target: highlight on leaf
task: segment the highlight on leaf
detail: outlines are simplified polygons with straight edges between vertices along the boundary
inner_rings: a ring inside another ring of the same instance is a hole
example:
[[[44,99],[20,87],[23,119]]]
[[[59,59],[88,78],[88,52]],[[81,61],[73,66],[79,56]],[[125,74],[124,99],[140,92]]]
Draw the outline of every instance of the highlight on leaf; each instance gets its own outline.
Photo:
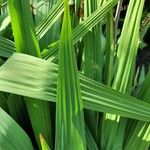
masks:
[[[13,149],[20,150],[87,150],[135,150],[148,150],[150,147],[150,105],[149,101],[150,97],[150,58],[149,50],[150,44],[149,40],[150,24],[149,18],[150,0],[129,0],[127,1],[119,0],[17,0],[0,0],[0,150],[9,150]]]

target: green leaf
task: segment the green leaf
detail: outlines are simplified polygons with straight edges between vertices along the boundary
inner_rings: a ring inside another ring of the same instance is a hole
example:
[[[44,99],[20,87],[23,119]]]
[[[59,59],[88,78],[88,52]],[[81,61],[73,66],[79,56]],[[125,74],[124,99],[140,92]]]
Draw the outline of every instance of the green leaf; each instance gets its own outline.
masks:
[[[49,101],[55,102],[56,98],[56,94],[57,72],[57,65],[45,60],[40,59],[35,57],[23,54],[14,54],[4,65],[0,67],[0,91],[8,92],[16,94],[34,98]],[[102,112],[107,112],[127,117],[145,121],[150,121],[150,111],[149,113],[150,104],[149,104],[131,96],[123,94],[97,82],[82,75],[82,73],[79,73],[80,82],[84,107],[91,110]],[[35,75],[39,72],[38,76]]]
[[[0,37],[0,44],[1,42],[0,47],[0,56],[8,58],[15,52],[15,47],[13,42],[7,39],[2,37],[1,35]]]
[[[7,15],[1,15],[0,18],[0,35],[3,35],[3,32],[7,30],[10,23],[10,17]]]
[[[56,112],[56,136],[55,149],[58,150],[64,150],[68,149],[73,150],[79,149],[80,150],[86,150],[85,133],[84,119],[83,112],[83,105],[80,87],[77,69],[77,65],[76,61],[75,52],[73,45],[72,35],[71,24],[69,8],[68,4],[68,0],[65,0],[65,9],[62,28],[59,46],[59,53],[58,72],[57,91]]]
[[[98,82],[102,82],[102,70],[103,66],[102,61],[103,63],[103,58],[102,54],[103,48],[102,40],[103,36],[102,31],[102,24],[101,22],[94,27],[83,37],[84,45],[84,54],[83,69],[84,75]],[[99,137],[98,133],[99,127],[99,117],[100,117],[98,112],[91,111],[85,110],[85,120],[87,125],[93,136],[96,140],[97,144],[99,141]],[[103,6],[99,6],[98,4],[98,1],[92,1],[88,0],[90,1],[85,1],[84,8],[84,17],[86,20],[87,16],[90,16],[91,14],[91,13]]]
[[[64,10],[64,2],[60,0],[49,12],[41,22],[39,23],[35,29],[36,30],[36,34],[39,40],[43,37],[56,21],[61,15]],[[11,41],[7,40],[7,39],[0,36],[0,43],[2,43],[2,45],[0,45],[0,56],[2,56],[8,58],[13,54],[13,51],[15,51],[15,44]]]
[[[29,130],[30,125],[31,127],[30,122],[30,120],[29,120],[26,107],[25,102],[22,96],[17,95],[13,94],[9,94],[6,101],[7,103],[8,108],[10,116],[26,131],[28,130],[29,132],[27,133],[29,133],[33,130]]]
[[[98,146],[96,144],[92,135],[87,126],[86,127],[86,140],[87,146],[89,150],[98,150]]]
[[[34,27],[34,26],[30,9],[29,1],[27,0],[28,1],[18,0],[20,1],[14,0],[8,0],[9,9],[11,20],[15,42],[16,50],[18,52],[29,54],[34,56],[41,57],[40,52],[40,51],[37,39],[35,34]]]
[[[88,32],[103,19],[104,16],[114,7],[118,0],[110,0],[107,2],[101,7],[95,11],[88,17],[75,28],[73,30],[73,42],[74,44],[78,41]],[[57,43],[54,47],[50,49],[48,48],[49,49],[44,49],[42,52],[42,57],[46,59],[50,58],[51,56],[54,57],[53,59],[55,62],[58,58],[58,53],[59,43]]]
[[[63,13],[64,9],[64,1],[60,0],[59,0],[56,5],[52,8],[42,21],[38,24],[36,28],[35,27],[36,34],[39,40],[43,37],[52,26],[61,15]]]
[[[144,150],[148,149],[150,145],[150,124],[147,122],[138,121],[138,122],[133,121],[132,124],[133,128],[131,128],[130,132],[132,133],[130,137],[129,135],[125,146],[125,150],[132,150],[134,148]],[[144,101],[150,103],[150,72],[149,72],[144,81],[137,95],[138,97],[139,98]],[[134,125],[135,123],[135,127]]]
[[[44,138],[40,133],[40,137],[39,135],[40,139],[42,150],[51,150]]]
[[[38,57],[41,57],[39,45],[35,32],[34,27],[31,11],[29,3],[29,0],[23,1],[25,0],[8,0],[9,9],[10,15],[13,31],[16,48],[16,52],[24,53]],[[49,104],[48,102],[38,101],[35,99],[25,98],[25,100],[28,112],[32,126],[39,148],[41,147],[39,139],[39,134],[41,133],[49,143],[52,147],[52,139],[51,120],[51,115],[50,111]]]
[[[0,108],[0,149],[3,150],[34,150],[34,149],[30,140],[26,133],[22,130],[18,124],[6,113]]]
[[[8,109],[7,102],[7,98],[5,94],[6,93],[0,92],[0,106],[4,111],[9,112]]]
[[[114,32],[114,23],[113,10],[112,10],[107,14],[106,19],[106,57],[105,72],[104,76],[106,76],[106,78],[104,78],[106,84],[109,86],[111,85],[113,74],[113,63],[114,57],[115,47]]]
[[[74,44],[83,36],[103,18],[107,13],[108,11],[114,7],[118,0],[111,0],[104,5],[104,6],[97,10],[89,17],[83,22],[76,27],[73,31],[73,40]],[[56,9],[51,9],[54,11],[50,11],[50,12],[39,24],[36,28],[36,33],[40,40],[40,36],[41,38],[45,35],[43,34],[46,33],[53,24],[53,19],[59,17],[59,16],[63,10],[63,4],[62,2],[58,2],[58,4],[54,8]],[[42,57],[45,58],[49,58],[50,56],[54,56],[58,54],[59,43],[57,42],[53,48],[52,49],[50,45],[48,49],[44,49],[42,52]],[[9,42],[7,42],[6,46],[7,48],[7,43],[9,46]],[[8,55],[5,56],[3,56],[8,58]]]
[[[136,57],[138,48],[138,44],[139,32],[140,21],[143,9],[144,1],[138,0],[130,0],[129,4],[122,31],[119,41],[118,40],[119,45],[117,51],[117,53],[115,63],[116,67],[114,70],[114,79],[112,84],[112,88],[124,93],[129,94],[131,94],[133,79],[134,72],[135,68]],[[111,148],[115,150],[116,149],[122,149],[123,145],[123,139],[125,131],[126,122],[125,118],[120,118],[120,116],[111,115],[107,113],[104,119],[103,124],[104,127],[102,131],[104,136],[102,140],[105,144],[104,143],[103,149],[109,150]]]
[[[139,44],[139,30],[141,18],[142,13],[144,4],[144,0],[143,1],[139,0],[133,0],[135,1],[130,1],[126,17],[124,23],[121,35],[119,41],[119,45],[117,50],[116,63],[116,67],[113,84],[113,88],[125,93],[131,93],[131,86],[133,78],[134,71],[137,52]],[[126,39],[126,40],[123,39],[127,38]]]

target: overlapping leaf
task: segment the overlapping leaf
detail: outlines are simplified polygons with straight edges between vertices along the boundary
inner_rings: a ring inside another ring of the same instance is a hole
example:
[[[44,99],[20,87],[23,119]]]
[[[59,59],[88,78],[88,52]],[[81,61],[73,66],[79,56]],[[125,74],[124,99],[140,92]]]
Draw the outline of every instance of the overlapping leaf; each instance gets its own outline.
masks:
[[[128,136],[128,139],[126,143],[125,148],[127,150],[132,150],[133,148],[140,149],[148,149],[148,148],[150,145],[150,124],[148,122],[144,122],[140,121],[136,122],[136,125],[135,122],[136,121],[132,122],[132,127],[130,131],[133,134],[129,134],[132,136]],[[146,78],[143,83],[140,89],[138,94],[138,98],[139,98],[146,102],[150,103],[150,72],[146,77]]]
[[[86,149],[85,134],[84,120],[83,111],[83,104],[80,87],[78,75],[77,66],[74,47],[73,46],[72,34],[71,25],[70,15],[68,3],[68,0],[65,0],[65,9],[62,28],[60,40],[59,45],[59,56],[58,69],[57,90],[56,112],[56,136],[55,149],[58,150],[67,150],[65,149],[75,150],[77,149],[84,150]]]
[[[118,0],[110,0],[107,2],[101,7],[95,11],[75,28],[73,30],[73,42],[74,44],[82,38],[82,36],[83,36],[92,28],[103,19],[104,16],[114,7]],[[47,59],[52,56],[55,57],[52,59],[56,60],[58,59],[58,55],[59,41],[58,43],[54,45],[51,49],[47,49],[43,50],[42,55],[43,58]]]
[[[37,26],[35,29],[36,30],[36,34],[39,40],[43,37],[52,26],[55,22],[60,16],[62,13],[64,9],[64,5],[63,1],[60,0],[52,10],[50,10],[50,11],[45,17]],[[6,39],[7,38],[4,38],[0,36],[0,43],[3,43],[0,46],[0,56],[2,56],[8,58],[12,55],[15,50],[15,46],[14,42],[11,41]]]
[[[137,0],[132,0],[134,1],[130,1],[129,5],[125,19],[123,26],[122,32],[120,38],[118,42],[119,43],[115,62],[116,67],[114,71],[114,80],[112,86],[112,88],[117,90],[121,92],[130,94],[133,81],[133,78],[135,66],[136,56],[138,48],[138,38],[140,22],[141,17],[144,3],[144,0],[143,1]],[[106,116],[103,122],[104,126],[103,131],[104,138],[101,143],[104,143],[104,149],[109,150],[112,146],[114,150],[118,148],[119,146],[121,150],[123,146],[123,139],[125,131],[126,120],[124,119],[120,119],[120,116],[110,115],[111,114],[106,114]]]
[[[30,140],[28,136],[27,135],[15,121],[3,110],[0,107],[0,149],[3,150],[7,150],[11,149],[16,150],[34,150],[34,149]]]
[[[38,57],[41,57],[39,45],[34,29],[34,26],[31,12],[29,2],[29,0],[23,1],[25,0],[8,0],[8,3],[11,21],[14,37],[16,49],[17,52],[24,53]],[[37,101],[36,99],[24,98],[27,100],[25,101],[27,108],[28,112],[32,126],[39,148],[41,147],[39,139],[39,134],[41,133],[49,143],[52,147],[52,140],[51,121],[51,116],[48,102]],[[21,114],[22,113],[18,114],[21,115]]]
[[[64,1],[60,0],[59,0],[57,3],[50,11],[45,17],[37,26],[35,29],[36,33],[37,36],[39,40],[41,39],[52,26],[61,15],[63,13],[64,9]]]
[[[56,94],[57,72],[57,65],[45,60],[44,60],[27,55],[21,54],[14,54],[0,69],[0,91],[8,92],[17,94],[30,97],[48,101],[51,101],[55,102],[56,98]],[[79,75],[83,101],[84,103],[84,108],[97,111],[104,112],[108,112],[119,115],[140,120],[146,121],[150,121],[150,114],[149,109],[150,105],[135,98],[121,93],[111,89],[105,86],[90,79],[85,77],[80,73]],[[38,76],[35,75],[39,72]]]
[[[89,17],[83,22],[76,27],[73,31],[73,40],[74,44],[93,27],[107,14],[107,12],[114,7],[118,0],[111,0],[108,2],[102,7],[96,11]],[[37,26],[36,31],[38,37],[42,37],[45,35],[42,33],[46,33],[51,26],[52,26],[54,22],[52,20],[52,23],[48,21],[51,21],[53,17],[58,17],[57,15],[60,15],[63,9],[63,3],[58,2],[56,9],[57,9],[59,8],[58,12],[56,14],[56,16],[54,12],[52,12],[55,10],[54,8],[53,11],[51,11],[50,12],[41,23]],[[55,61],[55,56],[57,55],[58,57],[58,51],[59,43],[57,42],[56,44],[51,47],[51,44],[48,49],[43,50],[42,55],[42,57],[46,59],[52,56],[54,56],[53,60],[54,59]],[[12,49],[8,48],[6,49],[10,49],[10,55]],[[7,43],[9,46],[9,42],[7,42],[6,46],[7,48]],[[46,19],[46,25],[44,22]],[[3,51],[3,47],[1,47],[1,48]],[[3,57],[8,57],[7,55]]]

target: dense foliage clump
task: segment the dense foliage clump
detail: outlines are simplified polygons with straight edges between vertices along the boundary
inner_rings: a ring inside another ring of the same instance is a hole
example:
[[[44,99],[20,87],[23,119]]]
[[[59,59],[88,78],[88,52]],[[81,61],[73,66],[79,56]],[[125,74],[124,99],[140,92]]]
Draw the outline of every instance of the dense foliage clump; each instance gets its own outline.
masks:
[[[121,0],[60,0],[1,0],[0,3],[0,150],[38,150],[96,150],[148,150],[150,145],[150,103],[150,54],[149,50],[150,46],[149,36],[150,30],[150,2],[147,0],[129,0],[125,1]]]

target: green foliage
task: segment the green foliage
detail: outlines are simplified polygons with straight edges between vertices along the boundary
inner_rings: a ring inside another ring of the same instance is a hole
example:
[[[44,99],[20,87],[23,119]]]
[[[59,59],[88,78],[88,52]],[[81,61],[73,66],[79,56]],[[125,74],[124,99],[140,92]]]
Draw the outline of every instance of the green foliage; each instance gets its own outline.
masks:
[[[4,110],[0,108],[0,114],[1,118],[0,127],[0,147],[2,150],[6,150],[11,149],[18,150],[22,149],[23,150],[33,150],[33,147],[31,142],[28,136],[27,135],[19,126]]]
[[[147,0],[129,0],[127,9],[123,10],[123,6],[125,2],[117,0],[75,0],[71,1],[67,0],[25,0],[6,0],[0,1],[0,150],[7,150],[16,149],[30,150],[34,149],[45,150],[96,150],[100,149],[107,150],[148,150],[150,143],[150,100],[150,85],[149,58],[146,62],[142,61],[150,55],[145,49],[149,47],[149,43],[147,39],[150,24],[149,17],[149,9]],[[144,52],[144,57],[140,55]],[[121,11],[125,11],[125,14]]]
[[[83,113],[83,103],[81,95],[81,91],[79,81],[77,69],[76,57],[75,56],[75,51],[73,47],[72,33],[71,26],[70,14],[69,10],[68,1],[66,0],[65,3],[65,9],[62,28],[60,40],[59,45],[59,55],[58,70],[57,89],[56,110],[56,142],[55,149],[58,150],[63,150],[70,149],[74,150],[78,149],[82,150],[86,149],[85,135],[85,131]]]
[[[16,49],[16,53],[17,52],[23,53],[38,57],[41,57],[40,49],[38,41],[35,33],[34,26],[31,13],[30,10],[29,1],[19,0],[8,0],[8,3],[11,20],[14,37]],[[25,97],[25,102],[32,126],[35,136],[37,142],[40,149],[39,133],[40,134],[44,135],[44,136],[50,145],[52,146],[52,138],[51,119],[49,107],[50,109],[50,107],[48,102],[37,101],[36,99],[26,98]]]

